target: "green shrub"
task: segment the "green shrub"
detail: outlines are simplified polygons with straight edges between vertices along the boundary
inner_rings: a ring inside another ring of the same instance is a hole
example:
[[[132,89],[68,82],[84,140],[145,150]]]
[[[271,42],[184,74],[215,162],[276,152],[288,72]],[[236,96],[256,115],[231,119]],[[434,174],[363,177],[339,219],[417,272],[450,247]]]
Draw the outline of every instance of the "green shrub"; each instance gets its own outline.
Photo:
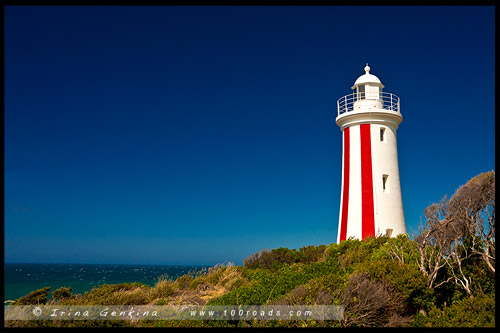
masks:
[[[418,327],[495,327],[495,298],[488,295],[483,295],[478,297],[468,297],[451,305],[440,309],[434,306],[427,315],[421,314],[416,315],[411,326]]]
[[[45,287],[40,289],[33,291],[26,295],[18,299],[11,303],[13,305],[31,305],[44,304],[47,302],[48,296],[49,293],[51,288],[49,287]]]
[[[419,254],[417,252],[412,240],[408,236],[407,234],[400,234],[395,237],[389,238],[377,248],[373,249],[373,252],[371,256],[371,259],[379,260],[384,259],[390,259],[398,261],[402,260],[405,264],[414,265],[416,266],[416,263],[419,258]]]
[[[244,260],[244,266],[247,268],[260,268],[277,270],[284,264],[288,264],[298,262],[300,258],[300,255],[298,251],[294,249],[291,250],[283,247],[276,249],[272,249],[271,251],[265,250],[261,250],[260,252],[253,254]]]
[[[341,270],[339,266],[337,261],[329,260],[328,261],[318,262],[308,264],[301,267],[302,274],[306,275],[307,279],[311,279],[318,276],[327,275],[332,273]]]
[[[220,297],[210,301],[208,304],[217,305],[236,305],[234,304],[254,305],[265,304],[272,295],[279,281],[276,275],[269,270],[258,269],[251,273],[249,278],[250,284],[242,286]]]
[[[416,309],[427,309],[435,302],[434,291],[426,287],[426,277],[421,273],[417,267],[390,260],[373,260],[358,266],[357,270],[361,271],[368,272],[371,279],[380,281],[389,282],[394,288],[408,299]]]
[[[318,246],[313,245],[309,246],[304,246],[298,250],[281,247],[277,249],[267,250],[262,250],[257,253],[255,253],[244,259],[244,266],[247,268],[260,268],[278,270],[285,265],[289,265],[295,263],[306,263],[315,262],[323,259],[327,248],[326,245],[320,245]]]
[[[72,289],[71,287],[65,288],[67,287],[61,287],[53,292],[52,295],[52,299],[60,300],[63,299],[71,298],[72,294]]]
[[[232,283],[228,283],[224,286],[230,291],[236,289],[244,285],[249,282],[244,278],[236,278],[236,279],[231,282]]]
[[[300,248],[299,250],[300,262],[303,263],[315,262],[321,260],[323,257],[327,248],[326,245],[322,245],[316,246],[312,245],[310,246],[305,246]]]
[[[361,263],[369,259],[371,255],[370,247],[366,245],[363,241],[356,239],[350,238],[347,240],[341,241],[338,248],[338,262],[342,268],[348,267],[356,264]]]
[[[246,271],[245,276],[249,283],[241,286],[222,296],[209,302],[209,304],[216,305],[229,305],[233,304],[256,305],[262,305],[279,298],[296,288],[298,286],[306,283],[310,280],[318,277],[340,271],[336,262],[330,261],[324,261],[322,262],[316,262],[308,264],[302,264],[284,265],[276,271],[268,269],[256,269]]]
[[[299,285],[290,292],[270,303],[274,304],[297,305],[328,305],[339,304],[339,300],[337,291],[343,289],[343,288],[347,282],[347,275],[340,271],[337,272],[319,276],[308,281],[307,283]]]

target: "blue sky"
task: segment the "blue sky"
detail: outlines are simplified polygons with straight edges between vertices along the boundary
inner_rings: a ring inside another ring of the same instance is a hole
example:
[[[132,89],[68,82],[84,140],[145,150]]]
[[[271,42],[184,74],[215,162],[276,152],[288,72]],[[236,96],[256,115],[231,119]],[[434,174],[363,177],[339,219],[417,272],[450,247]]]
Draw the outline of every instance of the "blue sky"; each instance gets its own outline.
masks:
[[[403,120],[398,130],[398,149],[401,184],[407,230],[416,229],[425,208],[480,173],[495,169],[494,84],[494,7],[286,6],[143,7],[97,6],[5,6],[5,100],[4,104],[5,262],[212,264],[228,261],[241,265],[244,258],[260,249],[332,243],[336,241],[341,187],[341,131],[335,123],[337,99],[351,92],[350,88],[368,63],[387,91],[400,96]]]

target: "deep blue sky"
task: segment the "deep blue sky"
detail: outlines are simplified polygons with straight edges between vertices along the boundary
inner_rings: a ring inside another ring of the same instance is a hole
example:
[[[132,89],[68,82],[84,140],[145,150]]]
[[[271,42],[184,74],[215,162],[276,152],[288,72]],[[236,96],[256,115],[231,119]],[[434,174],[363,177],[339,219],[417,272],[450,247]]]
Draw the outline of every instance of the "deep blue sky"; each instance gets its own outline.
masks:
[[[296,247],[336,242],[341,182],[341,132],[335,123],[337,99],[351,92],[350,88],[368,63],[388,91],[400,96],[403,120],[398,130],[398,149],[404,209],[408,232],[417,227],[425,207],[455,190],[475,175],[495,168],[494,85],[494,7],[340,7],[336,6],[264,7],[64,7],[6,6],[5,15],[5,261],[10,262],[213,264],[229,260],[240,265],[245,257],[264,248]]]

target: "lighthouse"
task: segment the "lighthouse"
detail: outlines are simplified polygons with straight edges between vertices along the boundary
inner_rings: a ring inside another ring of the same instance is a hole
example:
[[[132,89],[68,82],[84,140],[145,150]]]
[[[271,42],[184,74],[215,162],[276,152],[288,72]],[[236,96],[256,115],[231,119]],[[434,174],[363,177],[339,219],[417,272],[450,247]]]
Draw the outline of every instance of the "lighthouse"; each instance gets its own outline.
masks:
[[[342,133],[342,178],[338,236],[337,242],[353,237],[360,239],[382,235],[394,236],[406,232],[400,183],[397,148],[397,139],[396,132],[402,120],[399,96],[383,91],[384,86],[376,75],[370,74],[368,63],[364,69],[366,73],[359,77],[351,88],[354,92],[340,98],[337,102],[338,115],[335,120]]]

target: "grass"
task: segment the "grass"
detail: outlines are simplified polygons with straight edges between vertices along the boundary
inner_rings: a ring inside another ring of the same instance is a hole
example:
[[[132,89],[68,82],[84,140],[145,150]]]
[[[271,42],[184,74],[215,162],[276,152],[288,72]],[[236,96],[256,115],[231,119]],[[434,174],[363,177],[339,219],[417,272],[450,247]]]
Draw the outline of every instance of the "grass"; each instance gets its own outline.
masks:
[[[93,305],[152,305],[183,304],[192,299],[197,304],[204,304],[209,300],[228,292],[248,282],[243,275],[243,267],[235,266],[231,263],[225,263],[186,274],[175,279],[165,275],[159,276],[153,287],[140,283],[123,283],[111,285],[105,284],[94,287],[91,291],[76,295],[72,294],[70,288],[54,292],[55,298],[47,299],[50,288],[46,287],[32,292],[12,303],[13,305],[32,304],[38,304]]]

